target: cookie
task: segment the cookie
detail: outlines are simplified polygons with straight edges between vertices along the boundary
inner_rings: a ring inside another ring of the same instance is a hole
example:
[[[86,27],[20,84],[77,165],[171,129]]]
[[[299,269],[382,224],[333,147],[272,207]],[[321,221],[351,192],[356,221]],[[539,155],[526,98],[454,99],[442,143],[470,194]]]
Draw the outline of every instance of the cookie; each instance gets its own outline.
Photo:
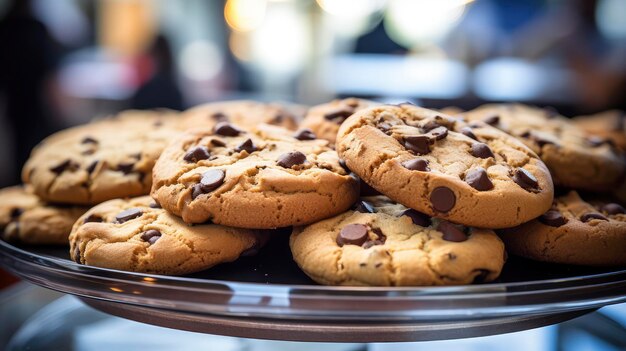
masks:
[[[247,132],[223,121],[212,130],[195,130],[189,132],[168,146],[155,166],[152,195],[164,208],[181,217],[188,223],[203,223],[209,220],[217,224],[247,228],[272,228],[306,224],[341,213],[351,206],[358,197],[358,181],[340,165],[336,152],[328,147],[328,142],[320,139],[298,139],[285,129],[266,125],[258,127],[255,132]]]
[[[324,220],[305,227],[295,227],[289,242],[295,262],[307,275],[320,284],[329,285],[397,286],[456,285],[492,281],[499,276],[505,261],[504,245],[492,230],[462,227],[443,220],[437,219],[395,203],[383,196],[362,198],[353,209],[330,219]]]
[[[398,106],[387,105],[359,111],[345,121],[341,127],[338,136],[337,151],[348,167],[364,181],[383,194],[406,206],[427,214],[461,224],[486,228],[503,228],[518,225],[540,215],[550,208],[553,197],[553,185],[547,168],[535,153],[514,138],[479,121],[470,125],[461,120],[409,104],[403,104]]]
[[[266,103],[244,100],[236,100],[233,101],[208,103],[194,107],[182,113],[182,119],[186,128],[211,128],[216,124],[220,122],[228,122],[236,125],[244,129],[253,129],[258,125],[263,123],[283,127],[290,130],[297,130],[298,122],[302,117],[306,108],[298,105],[273,103]]]
[[[541,261],[556,263],[597,266],[626,266],[626,210],[620,204],[589,201],[583,200],[576,191],[572,191],[565,195],[556,198],[553,208],[538,218],[514,228],[501,230],[499,233],[506,246],[509,253]]]
[[[163,149],[181,130],[180,122],[176,113],[169,111],[125,111],[116,116],[62,131],[47,138],[35,148],[23,169],[22,176],[24,183],[31,185],[35,194],[45,201],[70,204],[96,204],[109,199],[142,195],[148,194],[151,188],[152,168]]]
[[[609,191],[615,186],[620,183],[626,170],[626,165],[622,154],[615,149],[607,140],[593,136],[589,136],[576,126],[568,119],[559,115],[553,109],[543,109],[517,104],[503,104],[501,105],[485,105],[462,115],[470,121],[482,121],[492,125],[516,137],[538,154],[548,167],[552,175],[555,185],[580,189],[596,191]]]
[[[579,128],[583,130],[587,133],[614,142],[617,146],[623,150],[626,150],[626,114],[624,111],[616,110],[610,110],[592,115],[575,117],[572,121]]]
[[[47,204],[21,186],[15,186],[0,190],[0,235],[4,240],[28,244],[47,245],[68,245],[68,236],[74,223],[88,208],[78,207],[66,207]]]
[[[362,99],[352,98],[345,98],[347,99],[336,100],[323,104],[311,107],[300,125],[304,129],[309,129],[319,138],[326,140],[334,144],[339,127],[348,117],[357,111],[368,107],[378,105],[376,102]]]
[[[258,231],[232,228],[213,224],[190,226],[158,206],[148,195],[127,200],[117,199],[108,201],[96,206],[79,218],[74,225],[70,237],[70,256],[75,262],[98,267],[154,274],[179,275],[204,270],[221,263],[234,261],[239,257],[256,251],[267,240],[266,236]]]

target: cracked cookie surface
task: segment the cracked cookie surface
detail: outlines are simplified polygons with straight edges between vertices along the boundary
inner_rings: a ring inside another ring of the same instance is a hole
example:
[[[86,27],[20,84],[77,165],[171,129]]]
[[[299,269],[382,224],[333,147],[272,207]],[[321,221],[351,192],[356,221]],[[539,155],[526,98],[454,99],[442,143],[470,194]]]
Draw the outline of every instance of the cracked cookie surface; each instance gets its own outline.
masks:
[[[189,226],[180,219],[161,208],[148,196],[125,200],[119,199],[111,200],[95,206],[77,220],[73,227],[70,237],[70,256],[75,262],[92,266],[138,272],[171,275],[180,275],[204,270],[221,263],[234,261],[242,255],[255,251],[263,245],[267,235],[256,231],[227,227],[213,224]]]
[[[428,214],[466,225],[489,228],[503,228],[518,225],[542,214],[550,207],[553,197],[553,186],[549,171],[536,154],[519,141],[503,132],[480,122],[469,124],[438,112],[407,104],[396,106],[386,105],[362,110],[349,117],[341,127],[338,136],[337,151],[348,167],[364,181],[383,194],[406,206]]]
[[[4,240],[28,244],[43,245],[68,245],[68,237],[74,222],[89,208],[64,206],[57,206],[45,203],[22,186],[15,186],[0,190],[0,234]]]
[[[328,103],[314,106],[310,108],[300,125],[303,128],[308,128],[319,138],[327,140],[333,144],[335,143],[338,130],[341,124],[351,115],[359,110],[379,104],[373,101],[355,98],[346,98],[339,100],[334,100]]]
[[[263,229],[306,224],[341,213],[351,206],[358,196],[358,180],[340,165],[336,152],[330,148],[324,139],[298,140],[292,136],[293,132],[274,126],[260,125],[252,133],[242,130],[223,121],[212,130],[196,130],[188,132],[168,146],[154,168],[152,196],[166,209],[179,216],[187,223],[203,223],[210,220],[215,223],[237,227]]]
[[[538,154],[548,167],[551,173],[555,184],[578,189],[606,191],[610,190],[622,181],[626,167],[623,154],[619,152],[605,139],[589,135],[571,121],[550,109],[544,109],[518,104],[503,104],[499,105],[485,105],[461,115],[470,121],[487,121],[492,125],[516,137]]]
[[[176,113],[166,110],[161,111],[125,111],[115,116],[65,130],[54,134],[47,138],[34,149],[22,172],[23,182],[31,185],[35,194],[46,201],[70,204],[96,204],[109,199],[149,194],[152,178],[151,174],[153,166],[163,149],[181,130],[180,122]]]
[[[307,275],[320,284],[355,286],[398,286],[457,285],[492,281],[498,277],[505,262],[505,252],[503,243],[492,230],[462,227],[426,215],[393,202],[383,196],[362,198],[353,209],[337,216],[303,227],[295,227],[290,238],[290,245],[294,260]]]
[[[555,198],[553,208],[536,219],[516,227],[498,231],[501,237],[510,253],[544,262],[597,266],[626,266],[626,212],[621,205],[614,203],[607,203],[583,200],[576,191],[572,191],[565,195]]]

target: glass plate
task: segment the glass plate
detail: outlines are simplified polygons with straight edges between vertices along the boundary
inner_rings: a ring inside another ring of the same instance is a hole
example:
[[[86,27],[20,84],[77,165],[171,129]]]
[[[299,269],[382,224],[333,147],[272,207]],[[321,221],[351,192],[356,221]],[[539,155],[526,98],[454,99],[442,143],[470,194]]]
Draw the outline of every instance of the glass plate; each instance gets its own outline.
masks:
[[[287,243],[288,235],[277,235],[256,257],[244,257],[232,263],[224,264],[203,272],[181,277],[143,274],[84,266],[71,262],[66,248],[15,246],[0,240],[0,264],[26,280],[45,287],[79,296],[87,304],[103,311],[138,321],[185,330],[235,336],[288,340],[361,342],[435,340],[498,334],[558,323],[607,305],[626,301],[626,271],[622,268],[592,268],[546,264],[510,257],[501,276],[496,282],[466,286],[438,287],[333,287],[317,285],[302,273],[292,260]]]

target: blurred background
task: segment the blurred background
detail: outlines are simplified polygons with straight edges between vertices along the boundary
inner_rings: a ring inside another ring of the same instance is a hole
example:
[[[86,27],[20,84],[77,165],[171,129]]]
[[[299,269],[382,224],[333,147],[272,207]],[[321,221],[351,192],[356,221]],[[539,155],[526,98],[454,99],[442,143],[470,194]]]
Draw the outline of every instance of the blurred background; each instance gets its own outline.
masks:
[[[583,1],[579,0],[356,0],[158,0],[0,0],[0,186],[19,183],[19,171],[34,144],[53,131],[127,108],[184,108],[207,101],[242,98],[291,101],[307,104],[321,103],[335,97],[354,96],[379,99],[388,102],[409,101],[430,107],[456,106],[467,110],[489,101],[519,101],[543,106],[550,105],[569,116],[626,107],[626,0]]]

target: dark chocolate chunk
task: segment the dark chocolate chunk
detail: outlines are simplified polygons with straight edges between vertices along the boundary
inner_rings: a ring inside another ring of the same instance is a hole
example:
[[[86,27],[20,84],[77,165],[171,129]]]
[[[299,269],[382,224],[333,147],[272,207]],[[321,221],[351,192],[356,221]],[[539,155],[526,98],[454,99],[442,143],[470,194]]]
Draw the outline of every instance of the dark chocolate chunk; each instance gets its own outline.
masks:
[[[119,164],[118,163],[117,170],[122,172],[125,174],[130,174],[133,170],[135,163],[131,162],[124,162]]]
[[[606,139],[601,138],[596,136],[591,136],[586,139],[586,140],[588,144],[592,147],[597,147],[601,146],[606,143]]]
[[[498,115],[494,115],[483,119],[483,122],[492,126],[494,126],[498,124],[500,120],[500,118]]]
[[[257,149],[252,140],[250,139],[246,139],[246,140],[238,145],[237,146],[235,149],[235,151],[239,152],[244,151],[251,153],[257,150]]]
[[[468,237],[465,232],[463,226],[453,224],[453,223],[443,220],[441,220],[437,226],[437,230],[443,233],[442,238],[447,241],[456,242],[460,242],[467,241]]]
[[[11,220],[15,220],[19,218],[22,214],[25,211],[21,208],[12,208],[10,212],[10,216]]]
[[[344,107],[342,108],[338,108],[330,111],[325,114],[324,117],[325,119],[341,123],[355,112],[353,108],[348,107]]]
[[[220,122],[215,125],[214,129],[214,133],[219,135],[231,137],[238,136],[241,132],[241,131],[229,123],[227,122]]]
[[[82,139],[81,144],[98,144],[98,141],[95,139],[89,136],[87,136]]]
[[[489,178],[487,173],[485,169],[481,167],[479,167],[469,171],[465,176],[465,182],[475,189],[481,191],[487,191],[493,189],[494,186],[492,182]]]
[[[476,143],[471,146],[471,154],[475,157],[479,158],[483,158],[483,159],[491,157],[495,157],[492,151],[488,145],[483,143]]]
[[[90,214],[84,219],[84,223],[97,222],[95,223],[102,222],[103,222],[103,218],[101,216],[94,214]]]
[[[422,227],[427,227],[431,225],[431,218],[427,215],[423,213],[417,211],[413,209],[407,209],[400,215],[403,216],[407,216],[411,219],[413,223]]]
[[[154,229],[151,229],[146,231],[141,234],[141,239],[146,242],[149,242],[151,246],[152,245],[160,238],[162,234],[159,231]]]
[[[587,214],[583,214],[580,218],[581,221],[586,223],[587,222],[594,219],[608,221],[608,218],[601,214],[597,213],[585,213]]]
[[[414,152],[419,155],[422,155],[430,153],[430,147],[431,141],[429,137],[424,135],[418,136],[408,136],[404,138],[404,146],[409,150]]]
[[[544,224],[550,226],[555,227],[559,227],[567,223],[568,221],[559,211],[555,210],[550,210],[545,213],[539,217],[539,221]]]
[[[278,165],[285,168],[292,168],[293,166],[302,164],[306,162],[306,155],[299,151],[293,151],[280,155],[277,161]]]
[[[538,190],[538,182],[536,178],[529,172],[523,168],[517,168],[514,173],[512,178],[514,182],[524,189],[531,191],[535,191]]]
[[[346,245],[347,244],[361,246],[366,242],[368,238],[368,227],[362,224],[349,224],[342,229],[336,239],[337,244],[340,246]]]
[[[442,126],[438,127],[437,127],[428,132],[428,134],[432,136],[435,140],[441,140],[446,138],[448,134],[448,130],[446,127]]]
[[[625,208],[620,205],[616,203],[610,203],[603,206],[602,206],[601,210],[605,212],[609,215],[623,214],[626,213],[626,212]]]
[[[142,216],[143,212],[141,209],[137,208],[132,208],[125,210],[116,215],[116,219],[117,223],[123,223],[128,221],[139,217]]]
[[[529,138],[531,136],[531,132],[529,131],[524,131],[523,133],[518,136],[525,138]]]
[[[386,122],[383,122],[378,124],[378,129],[382,131],[384,133],[388,135],[392,127],[392,125]]]
[[[211,192],[219,187],[223,184],[225,176],[225,172],[220,169],[212,169],[203,173],[200,182],[201,190],[205,193]]]
[[[221,140],[217,139],[211,139],[210,143],[211,143],[212,146],[219,147],[225,147],[226,145],[226,143]]]
[[[374,246],[379,245],[383,245],[386,241],[386,237],[380,228],[372,228],[371,230],[377,237],[376,239],[372,240],[368,238],[369,240],[362,244],[363,249],[368,249]]]
[[[60,174],[64,172],[66,170],[75,166],[75,164],[69,159],[67,159],[56,166],[55,166],[49,169],[54,173],[59,174]]]
[[[451,189],[442,186],[434,189],[431,193],[430,197],[430,201],[433,207],[436,211],[443,212],[447,212],[453,208],[456,202],[456,197],[454,193]]]
[[[402,162],[402,166],[407,169],[417,171],[423,171],[427,172],[431,169],[428,167],[429,163],[427,160],[419,158],[414,158],[416,159],[412,159]]]
[[[192,188],[192,199],[194,199],[198,197],[200,195],[204,194],[203,190],[202,189],[202,185],[200,184],[195,184]]]
[[[315,140],[316,138],[316,136],[311,129],[305,128],[298,131],[294,134],[294,137],[299,140]]]
[[[467,127],[464,127],[460,129],[460,133],[466,136],[475,140],[478,140],[476,136],[473,132],[471,128]]]
[[[212,114],[209,117],[216,121],[228,121],[229,119],[227,115],[222,112],[216,112]]]
[[[93,173],[97,166],[99,161],[98,160],[94,160],[86,169],[86,170],[88,173],[89,174]]]
[[[195,163],[201,160],[204,160],[209,158],[210,157],[210,153],[207,147],[203,146],[195,146],[188,150],[186,154],[184,156],[184,160],[191,163]]]
[[[150,209],[151,208],[158,209],[162,208],[160,204],[158,202],[154,201],[149,204]]]
[[[363,213],[376,213],[376,211],[373,205],[370,203],[366,201],[358,201],[355,206],[355,211],[357,211]]]
[[[425,133],[426,133],[436,128],[441,127],[441,125],[435,121],[433,120],[432,120],[428,122],[421,127]]]

